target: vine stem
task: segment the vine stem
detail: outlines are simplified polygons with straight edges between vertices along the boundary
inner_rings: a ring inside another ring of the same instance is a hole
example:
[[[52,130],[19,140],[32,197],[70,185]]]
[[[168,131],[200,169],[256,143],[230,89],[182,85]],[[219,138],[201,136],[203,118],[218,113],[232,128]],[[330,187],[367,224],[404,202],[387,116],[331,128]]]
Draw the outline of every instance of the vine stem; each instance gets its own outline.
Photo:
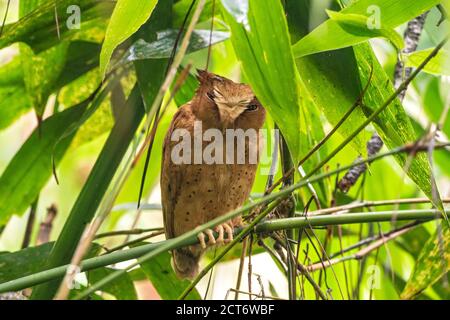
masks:
[[[311,226],[316,227],[332,225],[364,223],[369,222],[375,222],[390,221],[395,214],[397,221],[418,220],[425,221],[442,218],[437,209],[429,209],[427,210],[414,210],[355,213],[350,214],[332,215],[308,217],[299,217],[282,219],[274,221],[265,221],[252,226],[251,230],[255,229],[257,233],[266,233],[279,230],[292,229]],[[187,237],[180,239],[176,238],[155,243],[148,244],[126,250],[115,252],[84,260],[81,264],[81,270],[82,272],[141,257],[144,254],[150,254],[155,255],[169,250],[199,243],[196,234],[191,234]],[[64,265],[59,267],[47,270],[0,284],[0,293],[11,291],[18,291],[62,276],[70,265]],[[239,234],[245,235],[243,231],[250,230],[248,227],[245,229],[236,229],[237,236],[235,240],[239,238]],[[121,274],[126,272],[126,269],[120,270]],[[450,209],[447,209],[446,214],[449,215]],[[101,286],[97,286],[93,289],[97,290]],[[143,262],[142,257],[138,262]]]

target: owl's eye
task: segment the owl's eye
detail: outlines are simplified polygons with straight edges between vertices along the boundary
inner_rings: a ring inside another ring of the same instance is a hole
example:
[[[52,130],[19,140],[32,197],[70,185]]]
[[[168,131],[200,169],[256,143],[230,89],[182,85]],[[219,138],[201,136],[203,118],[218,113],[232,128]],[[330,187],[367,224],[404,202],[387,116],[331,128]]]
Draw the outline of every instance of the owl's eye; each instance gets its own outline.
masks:
[[[249,104],[246,109],[246,111],[255,111],[258,107],[258,105],[256,104]]]
[[[214,102],[215,96],[213,92],[207,92],[207,94],[206,94],[209,99]]]

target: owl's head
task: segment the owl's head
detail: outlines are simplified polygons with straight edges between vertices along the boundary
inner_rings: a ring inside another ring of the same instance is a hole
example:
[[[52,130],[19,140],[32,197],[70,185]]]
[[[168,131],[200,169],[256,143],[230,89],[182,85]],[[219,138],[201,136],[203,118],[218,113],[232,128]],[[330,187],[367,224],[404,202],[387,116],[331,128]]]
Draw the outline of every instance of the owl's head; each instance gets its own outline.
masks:
[[[223,128],[234,127],[261,128],[264,121],[265,115],[265,111],[258,99],[257,99],[250,86],[240,83],[236,83],[228,79],[206,71],[198,70],[198,79],[200,83],[200,87],[197,91],[197,97],[203,106],[208,106],[208,109],[215,109],[219,117],[219,120]]]

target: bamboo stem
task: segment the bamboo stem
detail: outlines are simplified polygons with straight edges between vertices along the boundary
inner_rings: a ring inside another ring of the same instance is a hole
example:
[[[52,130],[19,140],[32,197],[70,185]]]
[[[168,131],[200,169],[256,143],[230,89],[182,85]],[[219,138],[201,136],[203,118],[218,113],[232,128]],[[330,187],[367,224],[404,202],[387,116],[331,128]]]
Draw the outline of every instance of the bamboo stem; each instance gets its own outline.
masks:
[[[424,221],[443,218],[439,211],[434,209],[427,210],[414,210],[356,213],[341,215],[315,216],[307,218],[303,217],[288,218],[275,221],[268,221],[260,223],[256,226],[256,232],[264,233],[291,228],[292,229],[310,226],[321,226],[375,222],[389,221],[395,216],[397,221],[418,220]],[[126,250],[115,252],[84,260],[81,264],[81,270],[82,272],[141,257],[142,255],[154,252],[161,252],[199,243],[195,233],[187,237],[183,237],[183,239],[176,238],[155,243],[148,244]],[[64,275],[69,265],[64,265],[0,284],[0,293],[20,290],[55,279]],[[238,234],[242,232],[242,229],[236,229],[234,233]],[[446,214],[450,215],[450,209],[447,209]]]

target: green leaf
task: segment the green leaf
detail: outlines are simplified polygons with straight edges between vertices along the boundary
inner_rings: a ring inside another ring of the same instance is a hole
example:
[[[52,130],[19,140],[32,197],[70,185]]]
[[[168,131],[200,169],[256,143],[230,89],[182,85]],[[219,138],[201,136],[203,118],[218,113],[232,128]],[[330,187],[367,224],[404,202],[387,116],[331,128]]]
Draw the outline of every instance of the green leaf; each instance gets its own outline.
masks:
[[[164,58],[159,60],[151,59],[147,59],[134,61],[135,70],[142,98],[143,98],[145,110],[149,117],[152,117],[156,110],[149,110],[153,103],[154,99],[158,93],[161,85],[165,78],[167,70],[168,59]],[[153,11],[152,18],[146,21],[133,36],[131,39],[134,43],[139,39],[151,43],[158,40],[158,31],[172,28],[172,14],[173,0],[166,0],[164,1],[159,1]],[[147,71],[152,70],[152,72]]]
[[[20,116],[29,110],[32,106],[31,100],[28,95],[25,88],[22,60],[20,55],[15,57],[12,61],[0,68],[0,129],[6,128]],[[73,85],[67,87],[63,91],[67,92],[70,88],[72,96],[74,94],[88,96],[93,90],[90,82],[74,81],[78,78],[81,77],[98,65],[98,57],[100,50],[100,46],[96,44],[80,41],[70,42],[67,55],[67,61],[64,68],[60,73],[57,81],[52,81],[53,85],[48,91],[54,92],[73,82]],[[43,52],[38,55],[39,59],[47,59],[43,63],[47,65],[52,63],[51,58]],[[72,99],[77,102],[70,103],[69,99],[65,99],[65,107],[72,106],[84,99]],[[77,90],[73,90],[74,85],[77,85]],[[64,98],[68,95],[64,93]]]
[[[24,44],[20,44],[20,54],[22,62],[25,87],[32,105],[34,108],[38,118],[42,118],[48,99],[65,66],[69,43],[64,42],[59,45],[51,48],[39,55],[34,54],[30,48]]]
[[[133,61],[149,59],[154,59],[169,58],[173,49],[178,34],[178,30],[171,29],[157,32],[157,40],[153,41],[149,43],[142,39],[137,40],[128,50],[123,59],[125,61]],[[212,33],[208,30],[194,30],[186,53],[191,53],[208,47],[210,43],[213,45],[224,41],[229,38],[229,33],[221,31],[213,31]],[[210,41],[210,35],[211,33],[211,42]]]
[[[345,14],[338,12],[327,10],[327,13],[330,18],[338,23],[342,28],[348,32],[353,35],[362,36],[366,36],[370,38],[380,37],[384,37],[391,41],[394,46],[399,50],[404,49],[404,42],[402,37],[392,28],[386,28],[382,26],[379,28],[368,28],[369,19],[366,15],[352,14]]]
[[[133,283],[128,273],[125,273],[113,281],[102,287],[101,291],[108,293],[114,296],[119,300],[137,300],[137,294]],[[106,268],[101,268],[92,270],[88,272],[88,281],[92,284],[97,282],[109,275],[115,271],[115,269],[104,267]]]
[[[54,85],[63,69],[66,62],[66,58],[68,47],[68,43],[64,42],[47,50],[41,55],[36,55],[28,45],[20,44],[20,53],[23,69],[23,76],[26,90],[30,98],[31,103],[35,110],[38,119],[41,119],[44,112],[47,100],[50,95]],[[19,17],[22,18],[31,12],[44,2],[44,0],[32,0],[28,1],[19,1]]]
[[[49,255],[54,244],[54,242],[50,242],[38,246],[26,248],[15,252],[7,253],[0,253],[0,283],[3,283],[39,272],[43,270],[47,261]],[[102,247],[94,242],[86,256],[88,258],[96,256]]]
[[[81,40],[99,43],[103,40],[106,27],[106,22],[113,10],[115,2],[111,1],[71,0],[46,0],[38,7],[17,22],[9,25],[6,25],[0,38],[0,49],[17,42],[22,42],[31,47],[36,54],[68,40]],[[66,27],[66,23],[70,16],[67,12],[67,8],[73,5],[80,7],[81,17],[80,29],[70,29]],[[59,39],[55,20],[55,5],[57,10],[60,37]],[[30,1],[21,1],[26,4]]]
[[[154,0],[143,1],[141,0],[118,0],[106,32],[105,39],[100,56],[100,71],[103,76],[105,74],[109,61],[116,47],[119,45],[133,34],[148,20],[154,9],[158,1]]]
[[[4,86],[0,87],[0,129],[8,127],[12,122],[25,113],[31,108],[31,103],[23,85],[18,85],[14,86]]]
[[[41,271],[45,265],[48,256],[54,243],[47,243],[39,246],[26,248],[22,250],[15,252],[3,254],[0,255],[0,283],[2,283],[22,277]]]
[[[441,49],[435,57],[430,60],[423,70],[425,72],[435,75],[441,75],[450,76],[450,52],[445,49]],[[434,48],[418,51],[405,55],[407,67],[412,67],[416,68],[421,65],[434,49]]]
[[[445,221],[441,226],[441,230],[442,234],[439,234],[439,230],[432,238],[430,238],[423,248],[416,263],[414,270],[401,295],[401,299],[412,299],[428,287],[436,282],[450,270],[450,229]]]
[[[236,55],[242,64],[242,68],[256,95],[278,125],[287,142],[293,160],[297,162],[300,156],[300,108],[301,102],[300,91],[300,81],[291,49],[288,28],[282,5],[279,1],[264,0],[254,1],[222,0],[223,13],[232,33],[231,39]]]
[[[371,115],[373,111],[380,107],[395,91],[392,83],[375,56],[369,44],[362,44],[354,47],[355,55],[358,61],[359,73],[363,83],[367,82],[373,67],[373,78],[364,99],[364,112],[367,117]],[[390,150],[418,140],[410,121],[399,99],[395,99],[377,118],[374,122],[376,128],[382,139]],[[407,174],[433,203],[437,209],[443,211],[443,206],[438,192],[433,196],[433,190],[437,190],[426,153],[419,153],[410,160],[409,168],[406,172]],[[407,169],[408,154],[396,154],[395,158],[403,170]]]
[[[44,121],[41,125],[41,134],[40,135],[37,128],[22,146],[10,162],[0,178],[0,226],[5,224],[13,214],[21,215],[24,211],[35,199],[50,177],[52,172],[52,167],[51,158],[53,153],[56,164],[60,161],[68,147],[74,135],[70,135],[62,140],[55,149],[54,146],[69,125],[77,121],[82,114],[86,107],[86,103],[81,104],[54,115]]]
[[[341,14],[349,15],[347,14],[363,15],[369,17],[369,24],[373,27],[377,28],[382,26],[387,30],[392,29],[418,16],[440,3],[440,0],[423,0],[419,1],[401,0],[379,0],[375,2],[372,0],[360,0],[352,2],[348,7],[341,10]],[[381,35],[365,33],[349,33],[347,28],[341,22],[331,19],[329,19],[299,41],[293,47],[293,52],[296,57],[300,57],[320,52],[328,51],[347,47],[364,42],[375,36],[377,37]]]
[[[338,123],[357,100],[361,94],[363,85],[358,74],[357,63],[353,50],[349,48],[316,54],[297,59],[297,65],[305,88],[315,103],[325,115],[329,122],[335,127]],[[364,119],[364,114],[359,106],[341,126],[338,131],[343,137],[347,137],[353,133],[354,129],[363,123]],[[352,145],[357,152],[364,155],[366,152],[366,146],[369,136],[364,130],[356,138],[352,140]]]
[[[177,299],[190,283],[188,280],[181,280],[175,275],[170,262],[171,257],[169,253],[165,252],[147,262],[141,263],[141,268],[153,285],[162,299],[167,300],[172,300]],[[195,288],[186,298],[190,300],[200,300],[201,297]]]

